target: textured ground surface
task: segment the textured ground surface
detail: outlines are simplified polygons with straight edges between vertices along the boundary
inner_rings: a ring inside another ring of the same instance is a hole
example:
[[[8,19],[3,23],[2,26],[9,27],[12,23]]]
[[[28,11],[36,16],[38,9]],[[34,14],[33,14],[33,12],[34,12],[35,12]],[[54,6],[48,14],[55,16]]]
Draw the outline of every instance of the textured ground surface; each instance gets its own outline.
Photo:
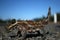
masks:
[[[60,24],[49,24],[47,25],[43,28],[41,32],[43,31],[44,33],[43,34],[44,36],[43,37],[39,36],[30,38],[26,38],[26,40],[60,40]],[[1,25],[0,28],[0,40],[24,40],[22,38],[24,37],[20,37],[16,36],[15,38],[15,36],[12,38],[8,36],[12,35],[16,35],[16,34],[18,30],[16,29],[11,32],[7,33],[6,31],[8,30],[5,28],[5,25]]]

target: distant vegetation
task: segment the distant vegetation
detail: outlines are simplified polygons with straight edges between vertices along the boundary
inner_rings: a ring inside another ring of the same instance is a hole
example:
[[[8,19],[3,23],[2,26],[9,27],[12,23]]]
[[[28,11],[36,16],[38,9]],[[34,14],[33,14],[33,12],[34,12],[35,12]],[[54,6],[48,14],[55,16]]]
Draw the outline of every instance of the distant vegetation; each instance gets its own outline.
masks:
[[[8,19],[6,20],[0,19],[0,23],[11,23],[12,24],[16,22],[16,20],[16,19]],[[48,18],[44,16],[40,18],[34,18],[33,21],[43,21],[43,19],[47,19]],[[57,13],[57,20],[60,21],[60,13]],[[54,21],[54,17],[55,16],[51,15],[50,20],[51,22]],[[17,20],[18,22],[20,19]]]
[[[43,21],[41,20],[46,19],[48,18],[44,16],[40,18],[35,18],[32,20],[37,21]],[[54,21],[54,16],[52,14],[49,21],[52,22]],[[57,21],[60,21],[60,13],[57,13]]]
[[[0,23],[6,23],[6,21],[2,19],[0,19]]]
[[[57,21],[60,21],[60,13],[57,13]],[[50,18],[50,21],[54,21],[54,17],[53,14]]]
[[[11,23],[12,24],[16,22],[16,19],[8,19],[6,20],[0,19],[0,23]]]
[[[49,21],[52,22],[54,21],[54,16],[52,14]]]
[[[57,13],[57,20],[60,21],[60,13]]]
[[[48,18],[44,16],[40,18],[35,18],[32,20],[37,22],[40,21],[44,21],[42,20]]]

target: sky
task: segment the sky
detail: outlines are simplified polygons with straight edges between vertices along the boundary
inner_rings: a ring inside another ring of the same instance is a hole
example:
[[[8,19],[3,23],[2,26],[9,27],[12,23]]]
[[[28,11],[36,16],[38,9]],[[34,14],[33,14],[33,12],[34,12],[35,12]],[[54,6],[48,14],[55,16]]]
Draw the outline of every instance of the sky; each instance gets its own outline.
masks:
[[[36,18],[42,17],[43,16],[47,16],[49,5],[51,8],[51,13],[52,15],[58,12],[60,12],[60,0],[0,0],[0,18],[5,19],[12,19],[12,18],[26,20],[30,20]]]

